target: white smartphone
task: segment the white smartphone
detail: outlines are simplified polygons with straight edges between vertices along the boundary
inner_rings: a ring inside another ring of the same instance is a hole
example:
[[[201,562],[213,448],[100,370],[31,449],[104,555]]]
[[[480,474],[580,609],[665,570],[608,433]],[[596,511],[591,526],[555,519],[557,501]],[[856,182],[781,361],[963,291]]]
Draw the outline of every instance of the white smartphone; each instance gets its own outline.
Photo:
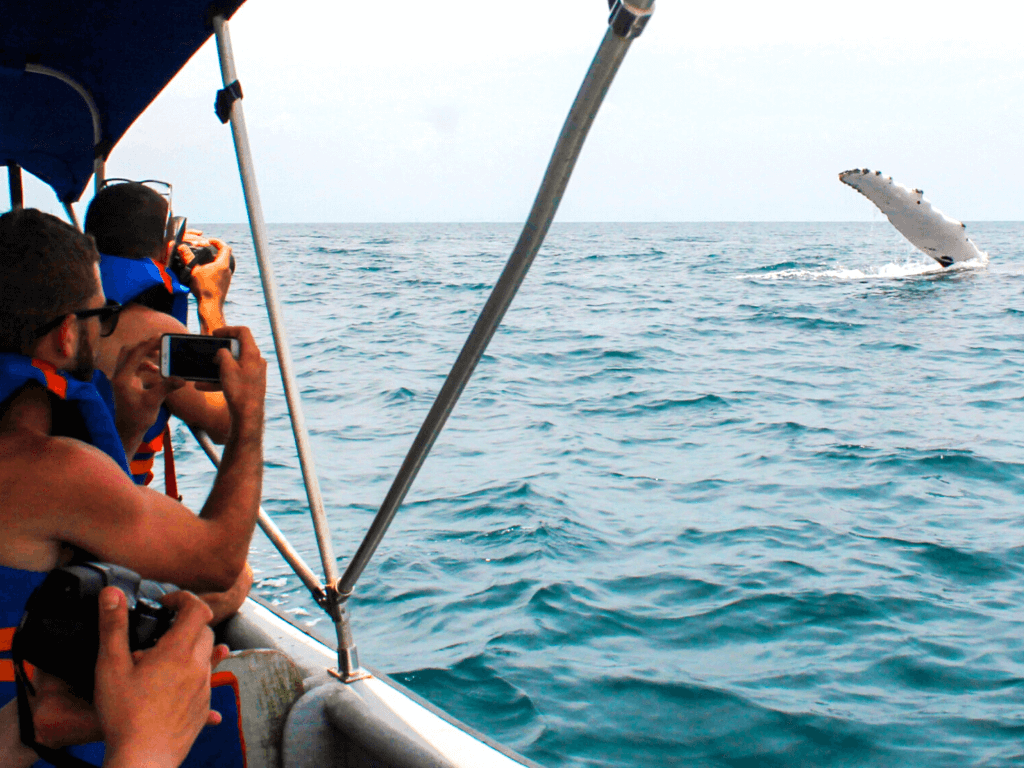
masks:
[[[216,359],[217,351],[227,348],[235,359],[239,357],[239,341],[233,338],[185,334],[166,334],[161,337],[160,358],[161,374],[165,377],[178,377],[186,380],[216,382],[220,380],[219,365]]]

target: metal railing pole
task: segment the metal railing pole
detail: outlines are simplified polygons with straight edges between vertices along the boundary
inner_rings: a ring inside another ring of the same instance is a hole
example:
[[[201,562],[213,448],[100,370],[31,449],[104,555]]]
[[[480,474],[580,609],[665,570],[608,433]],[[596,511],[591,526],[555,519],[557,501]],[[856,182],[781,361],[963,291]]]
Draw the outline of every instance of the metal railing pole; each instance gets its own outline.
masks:
[[[98,149],[101,145],[103,133],[101,115],[96,101],[91,92],[83,85],[68,75],[58,70],[38,64],[28,63],[25,67],[25,72],[43,75],[59,79],[78,93],[84,101],[90,113],[93,129],[93,136],[94,148]],[[98,194],[103,186],[105,175],[105,153],[98,153],[93,162],[94,168],[94,194]],[[69,213],[69,218],[78,226],[73,213]],[[67,206],[71,204],[60,201]]]
[[[613,7],[608,29],[575,100],[564,125],[528,218],[516,246],[415,439],[367,534],[338,584],[338,592],[342,601],[349,597],[356,582],[382,539],[429,452],[527,273],[549,229],[589,130],[606,93],[632,41],[642,30],[653,10],[654,0],[637,0],[630,4],[619,1]]]
[[[342,630],[340,623],[341,610],[336,599],[335,587],[338,571],[318,480],[316,474],[303,413],[277,294],[277,286],[269,254],[268,239],[257,186],[241,101],[237,96],[231,103],[229,117],[251,230],[280,371],[310,509],[327,586],[326,608],[335,624],[341,646]],[[225,91],[235,90],[240,97],[227,22],[221,14],[212,18]]]
[[[24,204],[24,199],[21,167],[12,160],[6,163],[8,175],[9,197],[11,210],[23,208]]]

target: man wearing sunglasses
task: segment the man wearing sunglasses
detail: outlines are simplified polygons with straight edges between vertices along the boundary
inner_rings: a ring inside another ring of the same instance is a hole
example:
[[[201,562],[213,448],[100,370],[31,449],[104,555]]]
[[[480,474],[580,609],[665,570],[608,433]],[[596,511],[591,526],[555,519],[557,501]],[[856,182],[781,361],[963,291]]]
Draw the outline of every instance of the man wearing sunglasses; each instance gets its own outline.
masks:
[[[211,263],[191,266],[189,287],[182,286],[170,264],[176,244],[169,235],[171,185],[153,180],[136,182],[112,178],[91,201],[85,220],[86,232],[95,238],[101,255],[100,267],[105,293],[125,305],[118,328],[98,345],[98,367],[111,376],[121,351],[149,338],[167,333],[186,333],[189,288],[197,299],[201,333],[208,334],[225,325],[222,308],[231,280],[231,249],[218,240],[205,241],[193,232],[187,233],[179,254],[187,264],[195,260],[187,244],[214,246],[217,255]],[[151,469],[156,452],[169,449],[170,435],[167,424],[172,413],[190,425],[205,430],[215,442],[224,443],[231,428],[229,412],[221,392],[202,392],[190,383],[169,394],[164,408],[148,426],[140,449],[130,462],[135,481],[147,485],[153,476]],[[168,463],[166,473],[168,495],[177,495]]]
[[[51,569],[84,552],[93,559],[121,564],[150,579],[173,583],[196,592],[230,592],[234,604],[212,603],[215,621],[234,611],[244,598],[245,562],[258,511],[262,481],[262,443],[266,366],[247,328],[221,328],[216,335],[238,338],[241,350],[237,361],[224,349],[219,356],[221,386],[233,423],[213,488],[199,516],[168,496],[131,482],[124,448],[132,449],[133,436],[119,434],[110,410],[91,379],[91,353],[105,332],[114,331],[118,311],[107,304],[98,273],[98,255],[92,239],[52,216],[28,208],[0,215],[0,531],[0,619],[0,676],[0,707],[14,695],[12,681],[4,679],[6,649],[2,643],[31,593]],[[117,411],[152,418],[165,393],[176,385],[163,380],[147,356],[156,350],[157,338],[122,352],[114,383]]]

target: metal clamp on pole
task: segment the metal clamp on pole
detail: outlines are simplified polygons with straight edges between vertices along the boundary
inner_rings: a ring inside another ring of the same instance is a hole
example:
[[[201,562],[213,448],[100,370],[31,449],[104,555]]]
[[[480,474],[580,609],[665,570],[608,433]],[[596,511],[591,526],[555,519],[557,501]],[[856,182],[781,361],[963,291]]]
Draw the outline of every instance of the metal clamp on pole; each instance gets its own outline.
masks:
[[[631,40],[640,36],[653,13],[655,4],[651,3],[649,8],[641,8],[623,0],[614,0],[609,18],[609,25],[615,34],[624,39]]]
[[[222,124],[227,124],[231,117],[231,112],[232,106],[235,101],[243,98],[243,94],[240,82],[236,79],[225,87],[217,91],[215,103],[215,111],[218,118]]]

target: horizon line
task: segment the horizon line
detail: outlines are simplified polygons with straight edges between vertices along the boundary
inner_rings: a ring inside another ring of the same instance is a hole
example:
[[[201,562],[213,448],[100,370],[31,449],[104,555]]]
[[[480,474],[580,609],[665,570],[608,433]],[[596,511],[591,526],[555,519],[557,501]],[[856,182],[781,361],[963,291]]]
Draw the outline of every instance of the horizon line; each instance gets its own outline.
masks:
[[[632,225],[641,224],[852,224],[856,223],[871,224],[890,224],[887,220],[874,220],[864,219],[842,220],[734,219],[727,220],[623,220],[619,221],[603,220],[585,220],[555,221],[551,225],[568,224]],[[523,225],[523,221],[513,220],[406,220],[401,221],[383,220],[371,221],[264,221],[268,225],[417,225]],[[1024,223],[1024,220],[997,219],[993,220],[964,220],[964,224],[1005,224]],[[196,221],[197,225],[209,226],[214,225],[249,225],[247,220],[239,221]]]

